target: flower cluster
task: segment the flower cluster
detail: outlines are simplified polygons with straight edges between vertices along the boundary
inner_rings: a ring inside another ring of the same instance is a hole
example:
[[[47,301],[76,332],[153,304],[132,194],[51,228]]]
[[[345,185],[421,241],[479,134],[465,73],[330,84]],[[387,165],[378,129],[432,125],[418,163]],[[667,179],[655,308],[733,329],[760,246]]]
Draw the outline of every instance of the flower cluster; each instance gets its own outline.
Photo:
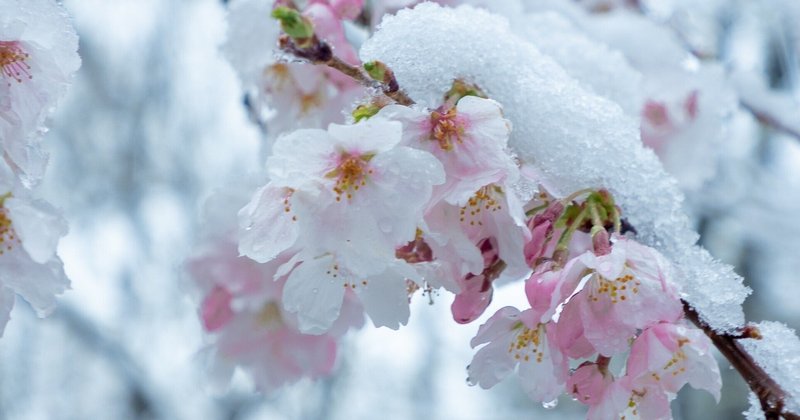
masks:
[[[479,318],[491,303],[495,284],[523,280],[530,308],[503,307],[486,321],[471,343],[480,347],[469,366],[469,383],[488,389],[517,371],[523,388],[535,400],[548,403],[566,392],[589,406],[589,418],[669,417],[669,402],[686,382],[719,396],[719,372],[707,336],[683,321],[683,306],[667,260],[656,251],[635,241],[609,191],[584,190],[562,199],[555,198],[535,171],[525,171],[507,145],[513,129],[499,104],[472,83],[458,79],[439,102],[425,108],[400,95],[392,71],[382,62],[359,63],[341,35],[341,20],[354,18],[337,10],[360,11],[359,2],[309,2],[300,10],[291,2],[248,1],[235,2],[231,14],[232,30],[263,35],[302,58],[342,70],[371,88],[372,97],[353,111],[351,123],[341,125],[326,117],[310,123],[287,117],[287,126],[280,125],[266,165],[266,181],[238,213],[238,230],[208,241],[187,265],[201,292],[200,312],[204,327],[213,337],[214,364],[228,374],[236,363],[249,369],[262,389],[269,390],[303,376],[318,377],[332,372],[337,339],[350,327],[359,327],[365,312],[376,326],[396,329],[408,322],[410,300],[417,291],[430,295],[439,287],[455,295],[451,307],[454,321],[467,324]],[[294,67],[333,79],[328,67],[285,63],[246,52],[237,67],[248,68],[259,77]],[[238,9],[257,5],[277,18],[281,24],[260,22],[262,33],[237,20],[253,18]],[[626,369],[613,369],[615,360],[627,357]],[[337,17],[339,26],[320,18],[327,13]],[[285,127],[307,127],[286,133]],[[696,97],[686,107],[692,114]],[[291,91],[292,101],[304,95]],[[304,87],[317,86],[310,77]],[[278,91],[266,89],[275,100]],[[278,115],[297,115],[280,109]]]
[[[670,276],[670,264],[656,251],[620,234],[609,236],[607,228],[614,226],[621,230],[618,212],[607,191],[591,192],[583,203],[545,202],[531,221],[533,238],[526,252],[533,259],[533,272],[526,282],[525,291],[530,307],[523,311],[510,307],[501,308],[482,326],[471,344],[475,347],[485,344],[475,355],[469,367],[469,382],[485,388],[492,387],[516,370],[523,388],[532,399],[545,403],[553,401],[566,392],[589,407],[589,419],[632,418],[670,418],[669,402],[685,383],[709,391],[718,399],[721,385],[718,367],[710,352],[711,342],[703,333],[683,320],[683,309],[676,286]],[[614,359],[624,358],[627,353],[627,362],[623,373],[617,375],[610,367]]]
[[[185,269],[199,293],[199,317],[211,340],[206,352],[210,372],[220,385],[228,384],[236,366],[241,366],[249,372],[260,390],[267,393],[305,377],[314,379],[330,374],[334,368],[339,338],[351,328],[360,328],[363,324],[363,311],[352,293],[345,295],[342,310],[343,314],[327,333],[319,335],[307,335],[298,331],[298,318],[284,309],[281,300],[288,275],[279,268],[288,261],[278,258],[267,264],[259,264],[238,254],[236,240],[236,205],[247,199],[238,194],[230,196],[219,193],[210,198],[206,205],[208,225],[192,256],[186,261]]]
[[[67,223],[50,204],[33,197],[30,190],[41,180],[47,166],[47,155],[41,144],[45,120],[65,91],[81,63],[77,53],[77,36],[64,9],[52,0],[11,0],[0,3],[0,143],[4,157],[0,164],[0,336],[4,330],[17,293],[29,302],[40,315],[45,315],[54,309],[56,295],[62,293],[69,285],[60,260],[56,255],[56,247],[60,238],[67,233]]]

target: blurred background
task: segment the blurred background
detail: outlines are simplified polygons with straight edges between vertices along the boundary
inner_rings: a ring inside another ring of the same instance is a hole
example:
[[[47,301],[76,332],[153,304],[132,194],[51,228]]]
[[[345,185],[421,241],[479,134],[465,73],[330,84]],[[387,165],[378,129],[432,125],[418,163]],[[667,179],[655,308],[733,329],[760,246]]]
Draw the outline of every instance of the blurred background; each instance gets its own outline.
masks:
[[[58,249],[72,284],[52,316],[41,321],[20,298],[0,345],[0,419],[464,419],[583,418],[584,409],[563,396],[556,411],[528,401],[513,378],[488,392],[466,385],[466,368],[473,353],[467,344],[485,317],[467,326],[451,322],[448,296],[435,297],[435,305],[416,298],[409,326],[398,331],[370,328],[348,335],[340,351],[336,376],[317,383],[303,382],[270,396],[257,395],[246,375],[236,375],[230,390],[221,393],[210,386],[198,354],[205,340],[181,265],[197,235],[201,202],[216,188],[238,183],[258,172],[263,132],[249,121],[238,79],[219,51],[225,32],[225,3],[218,0],[64,0],[78,30],[83,64],[69,95],[56,112],[46,142],[52,161],[40,193],[65,212],[71,230]],[[749,321],[778,320],[800,329],[800,133],[762,117],[760,122],[743,102],[732,118],[723,152],[706,164],[716,167],[715,175],[687,199],[687,211],[693,215],[703,243],[717,257],[733,265],[754,291],[744,307]],[[800,3],[795,0],[718,0],[703,2],[664,0],[632,5],[675,31],[692,46],[719,59],[728,68],[745,68],[758,75],[770,90],[800,100]],[[711,396],[686,388],[673,406],[675,419],[738,418],[747,407],[747,388],[722,359],[723,399],[717,407]],[[521,300],[514,290],[500,289],[487,313]],[[631,7],[631,1],[590,1],[583,6],[598,13],[616,7]],[[795,102],[782,116],[800,127],[800,109]]]

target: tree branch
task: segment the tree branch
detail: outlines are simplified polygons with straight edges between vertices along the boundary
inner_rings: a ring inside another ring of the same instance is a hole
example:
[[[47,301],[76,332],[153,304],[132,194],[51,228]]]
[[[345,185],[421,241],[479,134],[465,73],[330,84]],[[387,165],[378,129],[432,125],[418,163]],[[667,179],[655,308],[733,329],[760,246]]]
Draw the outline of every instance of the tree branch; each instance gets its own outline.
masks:
[[[786,393],[753,359],[743,348],[737,340],[745,338],[760,338],[756,329],[745,327],[740,335],[719,334],[701,320],[697,312],[686,301],[682,301],[685,315],[710,338],[714,345],[739,373],[759,399],[766,419],[773,420],[773,419],[800,420],[800,415],[785,411],[785,405]]]
[[[279,41],[279,47],[283,51],[299,58],[305,59],[316,65],[325,65],[338,71],[344,74],[365,87],[379,91],[397,103],[406,106],[413,105],[415,102],[400,89],[393,77],[388,83],[374,80],[360,67],[349,64],[333,54],[332,50],[326,42],[320,40],[315,37],[310,47],[300,47],[287,35],[282,35]]]

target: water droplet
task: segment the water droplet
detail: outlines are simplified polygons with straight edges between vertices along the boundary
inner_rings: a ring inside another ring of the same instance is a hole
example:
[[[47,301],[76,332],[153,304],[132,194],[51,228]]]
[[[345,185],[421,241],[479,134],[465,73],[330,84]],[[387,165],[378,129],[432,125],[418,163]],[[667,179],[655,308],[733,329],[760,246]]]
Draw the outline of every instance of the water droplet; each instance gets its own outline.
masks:
[[[316,294],[320,291],[316,288],[313,288],[312,291],[313,294]]]
[[[555,409],[558,404],[558,399],[554,399],[554,400],[547,402],[543,402],[542,404],[543,408],[548,409]]]

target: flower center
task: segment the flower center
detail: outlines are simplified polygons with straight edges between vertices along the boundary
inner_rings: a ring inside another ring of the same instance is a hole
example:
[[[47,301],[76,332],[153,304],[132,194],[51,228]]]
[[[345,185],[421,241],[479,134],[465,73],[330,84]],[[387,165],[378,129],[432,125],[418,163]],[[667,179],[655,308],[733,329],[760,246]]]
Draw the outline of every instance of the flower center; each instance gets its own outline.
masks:
[[[445,112],[433,111],[431,114],[431,121],[432,125],[431,134],[431,140],[437,141],[441,149],[447,151],[451,151],[456,143],[460,144],[463,143],[464,127],[462,122],[458,120],[455,107]]]
[[[8,215],[8,211],[4,206],[5,199],[12,195],[9,193],[0,196],[0,255],[3,255],[6,251],[10,251],[13,247],[13,243],[20,243],[20,240],[13,227],[12,222]]]
[[[26,79],[32,79],[30,72],[30,66],[25,62],[30,56],[21,47],[19,42],[15,41],[0,41],[0,74],[7,78],[12,79],[19,83]],[[8,83],[10,87],[10,80]]]
[[[629,300],[633,295],[638,294],[641,282],[630,274],[626,274],[613,280],[610,280],[598,275],[593,287],[589,293],[589,297],[592,302],[596,302],[604,295],[608,295],[613,305],[621,301]]]
[[[280,308],[276,302],[273,301],[266,303],[258,314],[257,317],[259,324],[268,329],[276,328],[283,325],[283,319],[281,313]]]
[[[509,346],[508,352],[514,355],[515,360],[528,362],[534,357],[537,363],[541,363],[543,359],[543,342],[541,334],[544,333],[544,326],[540,323],[536,329],[530,329],[520,322],[514,328],[522,328],[512,340]]]
[[[374,155],[372,154],[365,154],[359,155],[346,153],[342,153],[340,157],[338,166],[332,171],[325,175],[329,178],[335,178],[336,180],[333,190],[336,194],[336,201],[341,201],[343,195],[348,199],[352,199],[354,192],[367,185],[368,176],[372,174],[373,170],[369,168],[368,164]]]
[[[467,223],[471,226],[482,226],[481,212],[495,212],[502,209],[502,204],[498,199],[497,195],[502,194],[502,190],[499,186],[491,184],[481,188],[470,198],[465,206],[460,209],[460,222]]]

